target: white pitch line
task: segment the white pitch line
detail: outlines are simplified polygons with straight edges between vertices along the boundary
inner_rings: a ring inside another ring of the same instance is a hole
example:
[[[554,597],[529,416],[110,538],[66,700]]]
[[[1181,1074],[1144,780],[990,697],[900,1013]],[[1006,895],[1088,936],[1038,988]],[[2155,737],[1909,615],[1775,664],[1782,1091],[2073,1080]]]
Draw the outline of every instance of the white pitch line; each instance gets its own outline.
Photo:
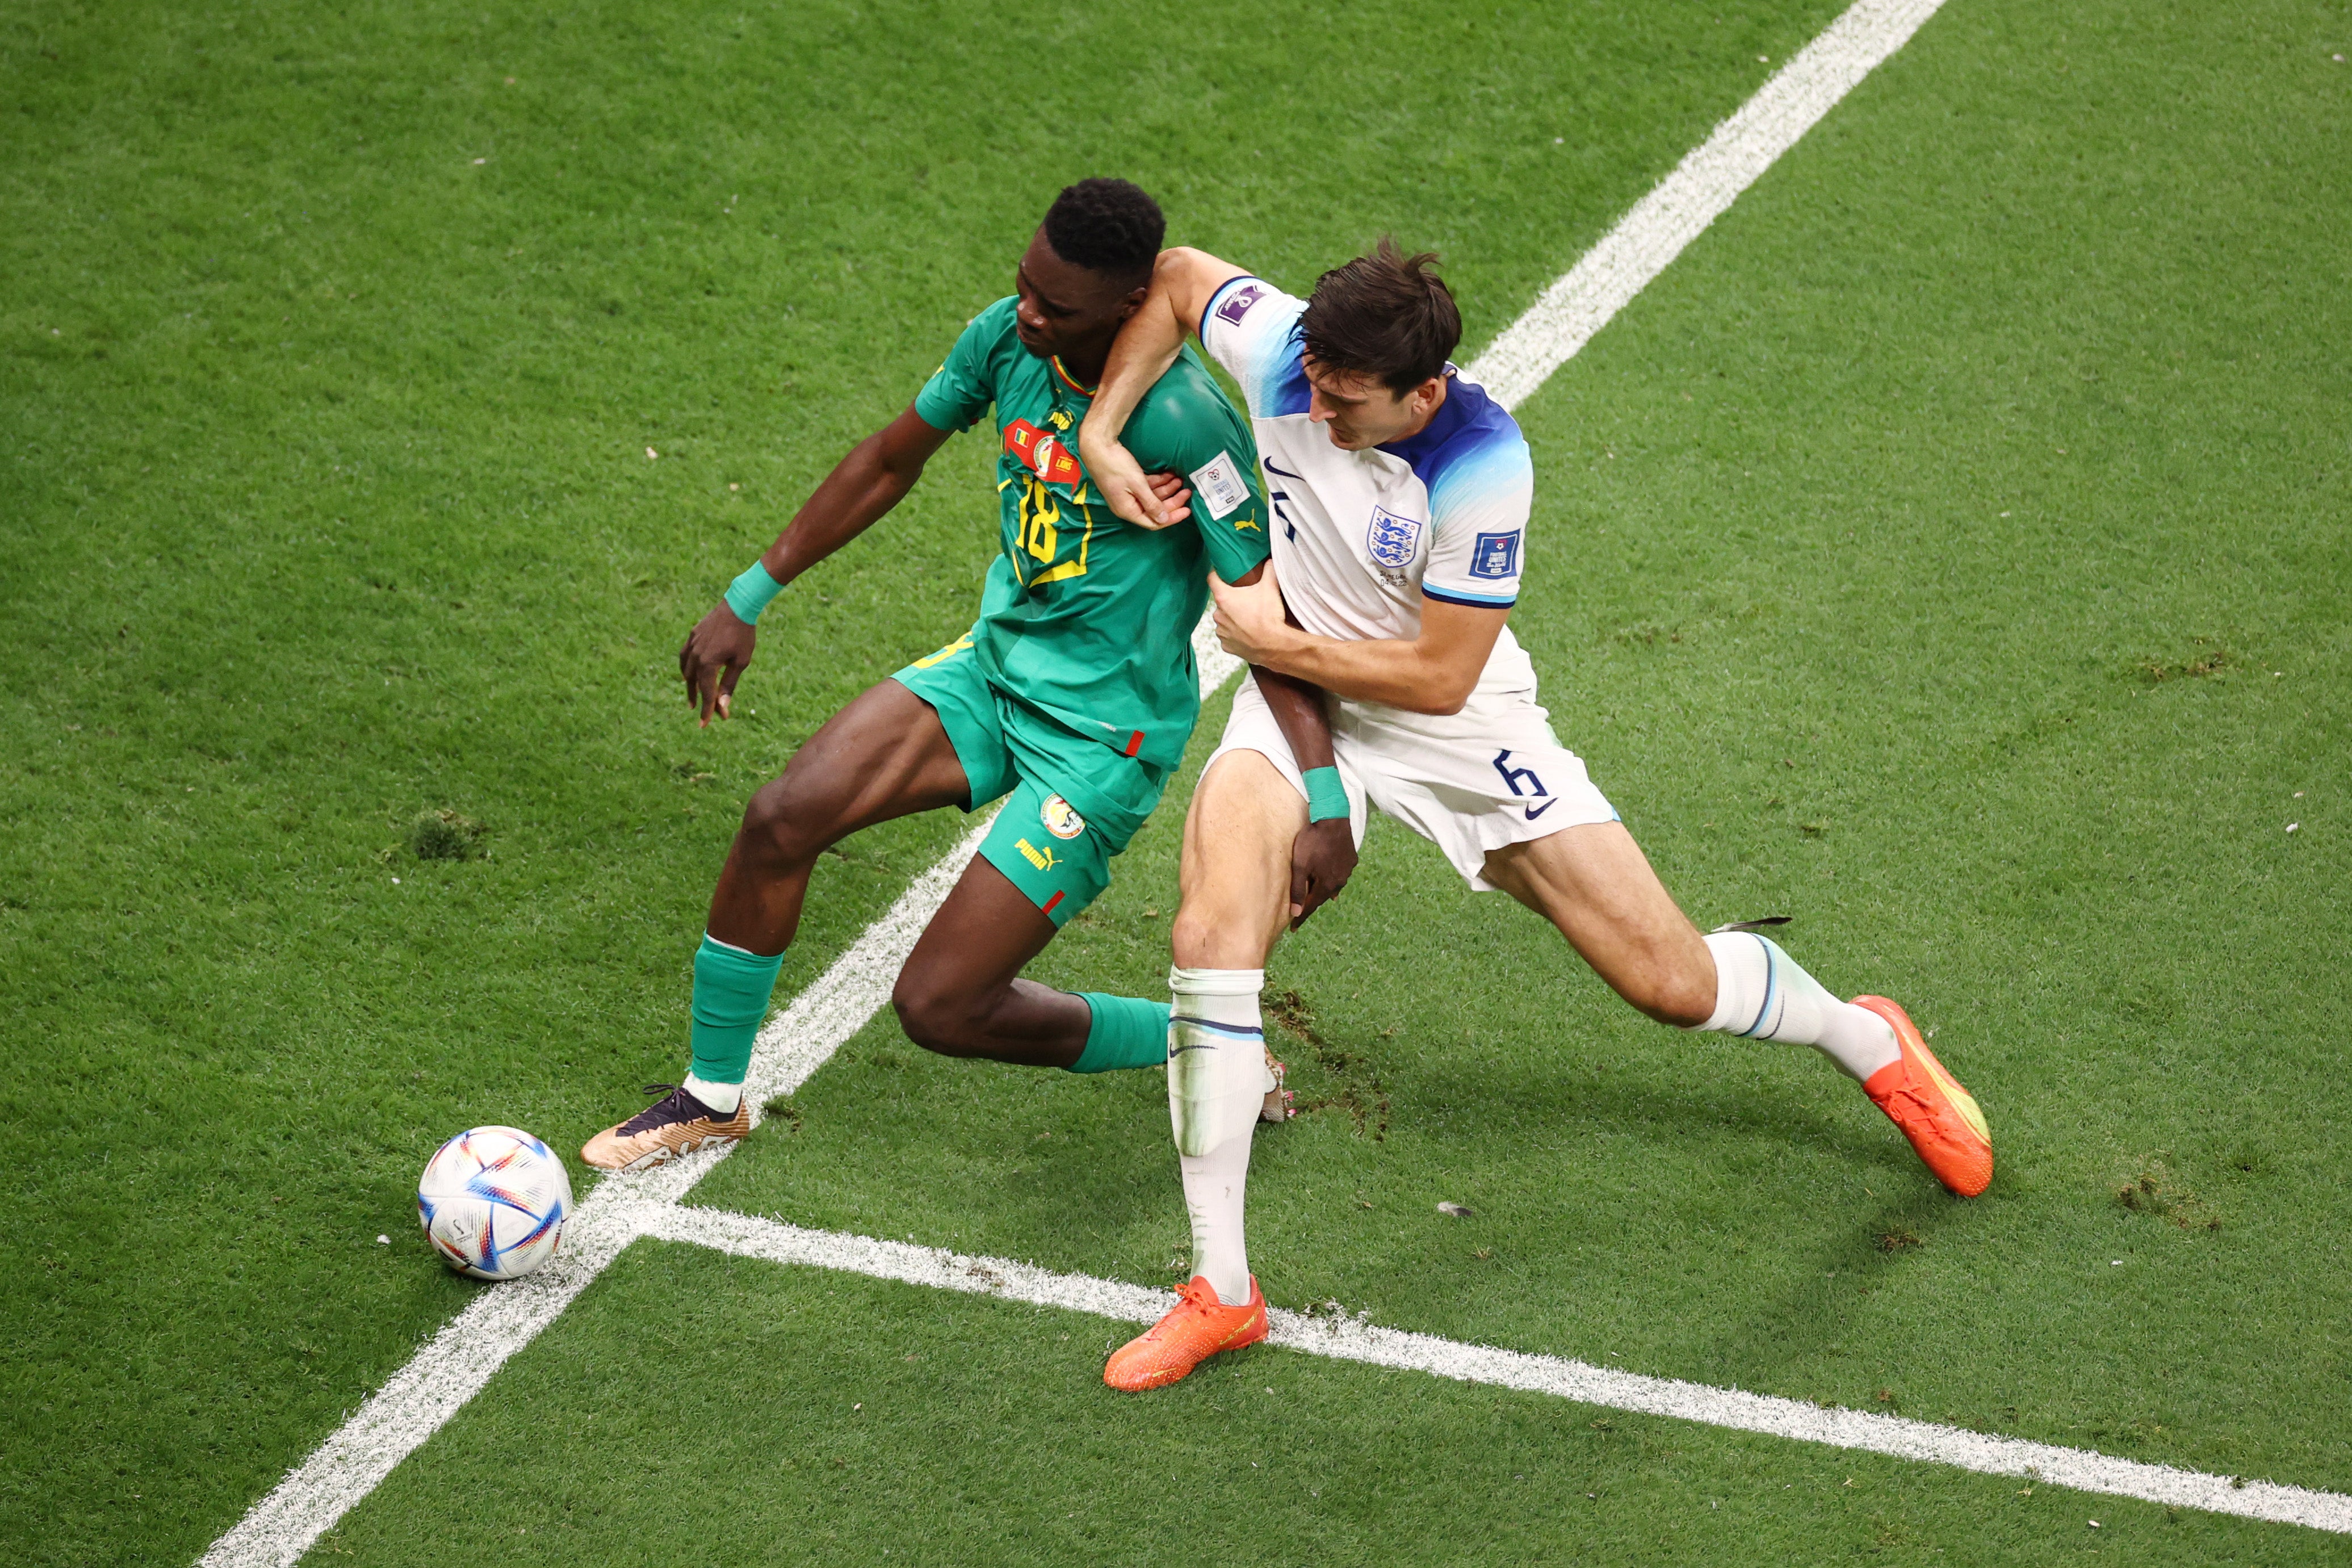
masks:
[[[640,1232],[648,1215],[678,1201],[730,1151],[719,1150],[636,1173],[605,1177],[580,1205],[564,1227],[560,1251],[543,1269],[521,1279],[485,1289],[310,1455],[206,1551],[199,1568],[286,1568],[486,1384],[505,1360],[531,1342]],[[978,847],[992,814],[986,814],[957,847],[920,878],[818,980],[761,1029],[746,1088],[756,1121],[766,1100],[795,1089],[882,1006],[907,953]]]
[[[1481,1346],[1349,1320],[1272,1310],[1270,1343],[1292,1351],[1555,1396],[1588,1405],[2042,1482],[2077,1490],[2352,1534],[2352,1496],[2199,1472],[1895,1416],[1635,1373],[1564,1358]],[[1172,1294],[1137,1285],[905,1243],[814,1230],[746,1215],[671,1206],[647,1216],[643,1234],[748,1257],[1085,1312],[1123,1322],[1151,1323],[1176,1304]]]
[[[1465,370],[1508,409],[1532,394],[1875,67],[1899,48],[1939,7],[1943,0],[1859,0],[1801,51],[1640,202]]]
[[[733,1149],[734,1145],[636,1173],[606,1177],[584,1198],[564,1228],[561,1250],[546,1268],[522,1279],[485,1289],[315,1451],[208,1549],[199,1568],[286,1568],[484,1386],[504,1361],[529,1343],[642,1231],[649,1217],[676,1205]],[[756,1124],[768,1100],[794,1091],[881,1008],[912,946],[979,847],[995,813],[988,811],[956,847],[914,882],[822,975],[761,1029],[745,1087]],[[1240,661],[1218,647],[1206,617],[1192,638],[1205,699],[1240,668]]]
[[[483,1386],[504,1361],[532,1340],[665,1205],[674,1205],[727,1153],[721,1151],[599,1184],[566,1226],[563,1252],[537,1276],[484,1291],[205,1552],[199,1568],[289,1568],[315,1541]],[[1941,0],[1858,0],[1631,211],[1467,369],[1507,408],[1531,394],[1769,164],[1935,11]],[[923,877],[816,982],[761,1032],[747,1088],[757,1121],[765,1100],[795,1089],[887,1000],[892,978],[986,829],[984,817],[961,845]],[[1240,665],[1218,647],[1206,619],[1192,637],[1205,693],[1222,685]]]

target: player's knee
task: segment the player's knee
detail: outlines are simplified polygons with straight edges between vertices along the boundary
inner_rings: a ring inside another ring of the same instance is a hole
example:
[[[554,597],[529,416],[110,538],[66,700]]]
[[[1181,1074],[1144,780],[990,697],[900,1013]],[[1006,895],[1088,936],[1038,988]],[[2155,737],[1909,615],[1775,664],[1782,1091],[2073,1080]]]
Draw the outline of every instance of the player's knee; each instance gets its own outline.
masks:
[[[1223,969],[1223,965],[1212,957],[1217,925],[1191,904],[1176,910],[1176,925],[1169,932],[1169,956],[1186,969]]]
[[[1181,908],[1171,929],[1171,958],[1177,965],[1187,967],[1231,967],[1217,962],[1220,950],[1216,922],[1195,905],[1189,902]]]
[[[832,841],[824,806],[788,773],[756,791],[744,810],[740,837],[744,847],[761,865],[779,870],[811,862]]]
[[[1171,930],[1171,960],[1181,967],[1245,969],[1264,967],[1272,945],[1264,929],[1266,923],[1265,915],[1189,899],[1180,910]]]
[[[939,983],[933,977],[903,971],[893,987],[892,1006],[907,1037],[920,1047],[944,1055],[960,1056],[971,1054],[981,1010],[957,989]]]

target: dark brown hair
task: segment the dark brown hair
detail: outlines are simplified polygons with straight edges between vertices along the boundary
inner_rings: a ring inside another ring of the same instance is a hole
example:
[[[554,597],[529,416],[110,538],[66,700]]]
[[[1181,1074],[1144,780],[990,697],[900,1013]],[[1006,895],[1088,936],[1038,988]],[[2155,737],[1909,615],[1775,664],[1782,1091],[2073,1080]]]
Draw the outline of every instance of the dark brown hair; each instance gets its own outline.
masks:
[[[1375,377],[1398,396],[1441,373],[1461,337],[1461,318],[1449,289],[1433,269],[1439,258],[1433,252],[1405,256],[1391,237],[1383,236],[1372,254],[1358,258],[1320,276],[1299,323],[1307,353],[1325,370]]]

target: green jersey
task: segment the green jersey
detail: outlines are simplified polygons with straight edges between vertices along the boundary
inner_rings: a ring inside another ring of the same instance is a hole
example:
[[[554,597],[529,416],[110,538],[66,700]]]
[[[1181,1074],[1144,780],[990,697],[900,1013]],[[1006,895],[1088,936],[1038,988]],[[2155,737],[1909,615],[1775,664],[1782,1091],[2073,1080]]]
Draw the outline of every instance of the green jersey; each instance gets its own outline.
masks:
[[[1015,336],[1015,298],[1003,299],[977,315],[914,403],[919,416],[938,429],[963,430],[995,405],[1002,553],[990,568],[971,645],[990,686],[1018,705],[1159,770],[1179,763],[1199,711],[1199,678],[1189,638],[1206,605],[1208,569],[1232,582],[1267,560],[1266,510],[1252,434],[1190,345],[1137,407],[1121,438],[1147,472],[1183,473],[1192,489],[1191,521],[1154,531],[1121,521],[1091,488],[1076,454],[1076,431],[1092,398],[1055,361],[1034,357]]]

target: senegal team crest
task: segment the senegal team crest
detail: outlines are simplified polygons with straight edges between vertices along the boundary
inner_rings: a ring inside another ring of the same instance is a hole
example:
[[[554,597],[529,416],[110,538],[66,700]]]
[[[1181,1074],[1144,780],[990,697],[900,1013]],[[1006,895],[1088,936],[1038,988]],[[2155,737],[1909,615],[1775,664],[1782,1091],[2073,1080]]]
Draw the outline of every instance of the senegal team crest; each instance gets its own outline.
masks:
[[[1408,564],[1415,554],[1423,525],[1421,521],[1398,516],[1376,505],[1368,526],[1367,542],[1368,555],[1376,565],[1391,568],[1401,568]]]
[[[1050,795],[1043,802],[1040,812],[1041,823],[1055,837],[1066,840],[1075,838],[1085,831],[1086,825],[1082,817],[1059,795]]]

